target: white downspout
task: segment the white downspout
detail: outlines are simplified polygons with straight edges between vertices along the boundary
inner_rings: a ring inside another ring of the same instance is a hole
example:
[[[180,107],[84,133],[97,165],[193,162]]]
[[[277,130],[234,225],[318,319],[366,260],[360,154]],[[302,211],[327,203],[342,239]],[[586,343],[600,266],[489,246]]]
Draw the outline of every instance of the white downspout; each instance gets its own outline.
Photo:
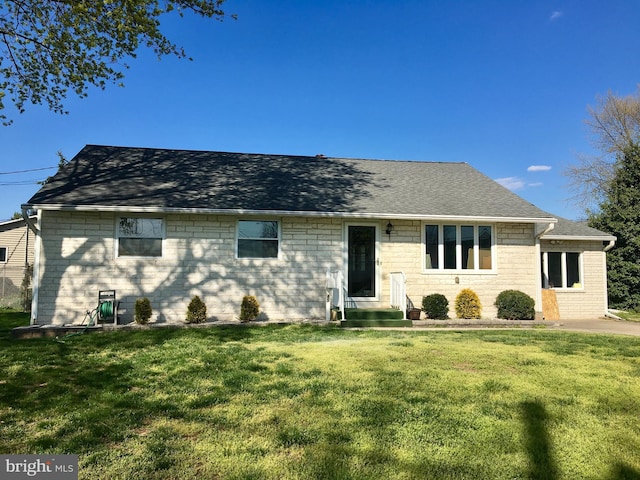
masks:
[[[34,261],[32,277],[32,300],[30,324],[33,325],[37,323],[38,311],[38,299],[40,275],[40,265],[42,242],[40,231],[37,226],[32,224],[28,218],[27,222],[35,233],[34,244]],[[41,220],[42,210],[38,210],[37,215],[37,225],[41,225]],[[23,206],[23,217],[25,214],[25,209]]]
[[[33,220],[32,219],[29,215],[30,205],[22,205],[21,208],[21,212],[24,219],[27,225],[34,233],[34,234],[38,235],[39,231],[37,224],[34,224]]]
[[[537,267],[536,272],[536,288],[535,311],[538,312],[542,312],[542,277],[541,252],[540,241],[541,237],[545,235],[551,231],[555,228],[555,223],[550,222],[544,230],[539,233],[535,235],[535,247],[536,263]]]
[[[607,263],[606,252],[610,251],[615,245],[617,239],[609,240],[609,244],[603,249],[603,285],[605,285],[604,296],[604,313],[605,317],[612,316],[612,315],[609,311],[608,300],[608,284]],[[616,319],[621,319],[614,315],[613,315]]]

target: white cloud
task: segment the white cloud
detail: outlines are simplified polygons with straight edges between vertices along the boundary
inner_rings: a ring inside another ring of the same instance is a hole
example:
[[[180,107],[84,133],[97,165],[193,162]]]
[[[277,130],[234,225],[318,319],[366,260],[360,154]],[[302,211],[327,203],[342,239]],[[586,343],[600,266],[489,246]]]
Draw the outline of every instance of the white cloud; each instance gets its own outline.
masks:
[[[528,173],[529,172],[538,172],[549,171],[553,168],[551,166],[543,165],[532,165],[527,168]]]
[[[526,185],[529,187],[540,187],[544,185],[543,182],[533,182],[535,183],[530,183]]]
[[[553,11],[549,19],[550,21],[554,21],[558,19],[563,16],[563,12],[561,11]]]
[[[521,179],[517,177],[507,177],[495,179],[495,181],[509,190],[514,191],[519,190],[525,187],[526,183]]]

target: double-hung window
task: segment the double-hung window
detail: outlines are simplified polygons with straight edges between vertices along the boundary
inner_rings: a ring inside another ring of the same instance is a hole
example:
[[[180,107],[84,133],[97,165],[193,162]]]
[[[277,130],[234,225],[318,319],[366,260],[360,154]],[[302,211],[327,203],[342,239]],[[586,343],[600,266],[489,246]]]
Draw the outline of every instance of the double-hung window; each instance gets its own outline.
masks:
[[[279,246],[280,240],[279,225],[277,221],[265,221],[239,220],[237,228],[237,258],[277,258],[279,253]]]
[[[542,269],[542,288],[582,288],[582,277],[581,254],[577,252],[543,252],[541,261]]]
[[[0,263],[6,263],[8,259],[7,258],[7,247],[0,247]]]
[[[493,252],[494,234],[492,225],[480,225],[426,224],[424,228],[424,242],[425,250],[424,265],[426,271],[456,270],[461,271],[479,271],[492,270],[494,267]]]
[[[158,218],[124,217],[118,218],[117,233],[117,256],[162,257],[162,249],[164,234],[164,223],[162,219]]]

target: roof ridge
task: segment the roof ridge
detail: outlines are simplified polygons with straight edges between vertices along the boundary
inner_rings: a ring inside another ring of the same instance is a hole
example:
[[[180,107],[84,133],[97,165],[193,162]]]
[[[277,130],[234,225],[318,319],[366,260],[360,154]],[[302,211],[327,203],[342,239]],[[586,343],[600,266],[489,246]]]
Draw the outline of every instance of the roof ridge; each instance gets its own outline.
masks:
[[[244,152],[220,150],[181,148],[134,146],[93,144],[86,144],[84,148],[90,147],[99,148],[109,148],[125,150],[140,150],[163,151],[210,153],[230,155],[265,156],[273,156],[294,158],[325,159],[357,161],[387,162],[400,163],[410,163],[415,164],[420,163],[462,165],[469,165],[469,163],[464,161],[450,161],[430,160],[408,159],[373,158],[357,157],[335,156],[329,156],[322,154],[305,155],[301,154],[264,153],[250,152]]]

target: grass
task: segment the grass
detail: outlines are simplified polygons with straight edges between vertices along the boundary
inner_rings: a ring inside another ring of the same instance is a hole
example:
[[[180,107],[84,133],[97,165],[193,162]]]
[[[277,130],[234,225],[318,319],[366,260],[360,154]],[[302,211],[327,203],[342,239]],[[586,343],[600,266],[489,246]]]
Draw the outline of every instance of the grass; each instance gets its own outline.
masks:
[[[0,313],[0,453],[79,453],[81,478],[102,479],[485,479],[626,479],[640,478],[640,339],[622,336],[593,335],[543,330],[453,331],[351,331],[338,328],[299,325],[258,327],[134,331],[75,336],[60,344],[50,339],[12,340],[8,329],[26,322],[25,315]]]
[[[621,311],[616,313],[619,317],[624,319],[628,321],[639,322],[640,322],[640,312],[635,312],[634,312]]]

